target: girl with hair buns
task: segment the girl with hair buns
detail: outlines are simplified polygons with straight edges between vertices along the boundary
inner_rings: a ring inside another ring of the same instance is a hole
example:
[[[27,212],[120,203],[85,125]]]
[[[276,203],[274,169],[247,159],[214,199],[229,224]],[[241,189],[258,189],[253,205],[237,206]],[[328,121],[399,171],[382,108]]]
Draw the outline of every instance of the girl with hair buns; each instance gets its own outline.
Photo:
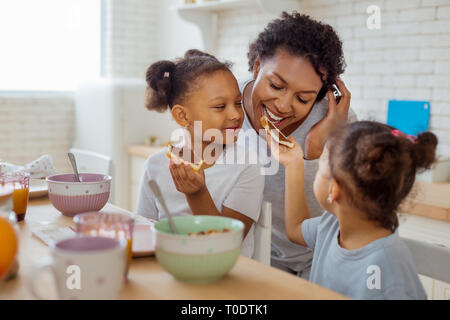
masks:
[[[241,94],[236,80],[229,68],[229,64],[218,61],[215,57],[197,50],[188,50],[184,57],[175,61],[159,61],[152,64],[146,71],[147,90],[146,95],[146,108],[164,113],[169,108],[173,118],[185,133],[184,145],[177,147],[178,153],[161,151],[149,157],[146,162],[144,172],[140,184],[137,207],[138,214],[157,220],[164,218],[164,211],[148,185],[148,180],[154,180],[159,186],[172,215],[218,215],[238,219],[245,224],[241,254],[252,258],[254,247],[254,223],[259,217],[264,186],[264,177],[260,175],[260,166],[256,164],[249,164],[244,161],[229,162],[229,155],[247,156],[247,150],[235,143],[243,121],[243,112],[241,104]],[[201,162],[208,150],[214,150],[209,154],[212,158],[205,163]],[[213,139],[208,139],[208,133],[213,131],[217,133]],[[193,129],[201,123],[201,133]],[[195,145],[200,145],[200,150],[195,149]],[[201,164],[193,167],[192,162]],[[200,139],[200,144],[196,143],[195,139]]]
[[[319,168],[314,181],[314,193],[321,207],[326,210],[321,216],[311,218],[305,194],[303,150],[291,135],[289,139],[296,144],[293,149],[276,145],[268,135],[269,146],[286,171],[285,216],[287,237],[293,242],[309,248],[314,252],[310,277],[311,281],[355,299],[426,299],[426,294],[415,270],[409,250],[399,237],[396,210],[411,190],[417,172],[430,167],[434,161],[437,142],[436,136],[430,132],[421,133],[417,138],[408,136],[389,126],[377,122],[361,121],[334,130],[329,136],[319,161]]]

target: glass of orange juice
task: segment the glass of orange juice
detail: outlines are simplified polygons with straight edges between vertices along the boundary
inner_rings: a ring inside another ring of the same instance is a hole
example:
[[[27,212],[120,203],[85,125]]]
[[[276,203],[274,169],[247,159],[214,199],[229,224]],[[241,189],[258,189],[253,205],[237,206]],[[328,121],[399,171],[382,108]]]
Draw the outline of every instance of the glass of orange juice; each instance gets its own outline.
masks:
[[[12,173],[4,173],[0,174],[0,186],[12,187],[14,189],[13,196],[13,210],[16,214],[18,222],[24,220],[27,209],[27,207],[29,196],[29,184],[30,174],[25,172],[14,172]]]
[[[125,278],[127,278],[129,266],[132,258],[132,240],[134,224],[134,219],[131,215],[123,213],[95,212],[89,212],[76,215],[74,218],[77,234],[87,236],[103,236],[110,237],[127,242],[127,264]]]

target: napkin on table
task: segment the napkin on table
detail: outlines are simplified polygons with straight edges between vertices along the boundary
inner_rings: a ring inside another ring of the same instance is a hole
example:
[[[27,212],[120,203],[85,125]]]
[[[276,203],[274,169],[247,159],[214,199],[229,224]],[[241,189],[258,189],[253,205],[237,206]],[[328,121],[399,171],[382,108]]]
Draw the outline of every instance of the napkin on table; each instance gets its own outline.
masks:
[[[55,174],[56,170],[53,163],[51,155],[43,155],[37,159],[23,166],[16,165],[0,161],[0,173],[19,172],[26,172],[30,173],[30,178],[40,179]]]

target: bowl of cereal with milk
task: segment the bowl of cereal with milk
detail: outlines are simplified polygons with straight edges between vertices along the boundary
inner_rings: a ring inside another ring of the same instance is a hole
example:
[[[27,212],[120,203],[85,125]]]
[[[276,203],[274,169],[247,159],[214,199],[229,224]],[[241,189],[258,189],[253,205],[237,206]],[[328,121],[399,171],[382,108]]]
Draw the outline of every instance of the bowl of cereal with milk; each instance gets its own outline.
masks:
[[[202,215],[189,215],[172,217],[178,233],[173,233],[170,227],[168,219],[162,219],[152,226],[155,245],[155,253],[157,260],[162,266],[167,271],[180,281],[192,283],[210,283],[218,280],[227,274],[235,264],[240,254],[243,237],[244,225],[241,221],[227,217]]]

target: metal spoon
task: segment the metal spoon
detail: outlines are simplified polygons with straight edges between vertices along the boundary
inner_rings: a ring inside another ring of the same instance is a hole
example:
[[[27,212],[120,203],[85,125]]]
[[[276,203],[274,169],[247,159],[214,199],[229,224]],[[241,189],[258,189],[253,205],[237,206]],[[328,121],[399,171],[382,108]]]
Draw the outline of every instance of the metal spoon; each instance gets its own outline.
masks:
[[[76,182],[81,182],[80,179],[79,174],[77,168],[75,157],[76,156],[72,155],[74,154],[69,152],[68,155],[71,165],[75,174],[76,180]]]
[[[163,198],[159,187],[155,181],[153,180],[149,180],[148,184],[150,188],[162,206],[169,220],[169,225],[173,233],[179,233],[175,226],[175,225],[169,211]]]

